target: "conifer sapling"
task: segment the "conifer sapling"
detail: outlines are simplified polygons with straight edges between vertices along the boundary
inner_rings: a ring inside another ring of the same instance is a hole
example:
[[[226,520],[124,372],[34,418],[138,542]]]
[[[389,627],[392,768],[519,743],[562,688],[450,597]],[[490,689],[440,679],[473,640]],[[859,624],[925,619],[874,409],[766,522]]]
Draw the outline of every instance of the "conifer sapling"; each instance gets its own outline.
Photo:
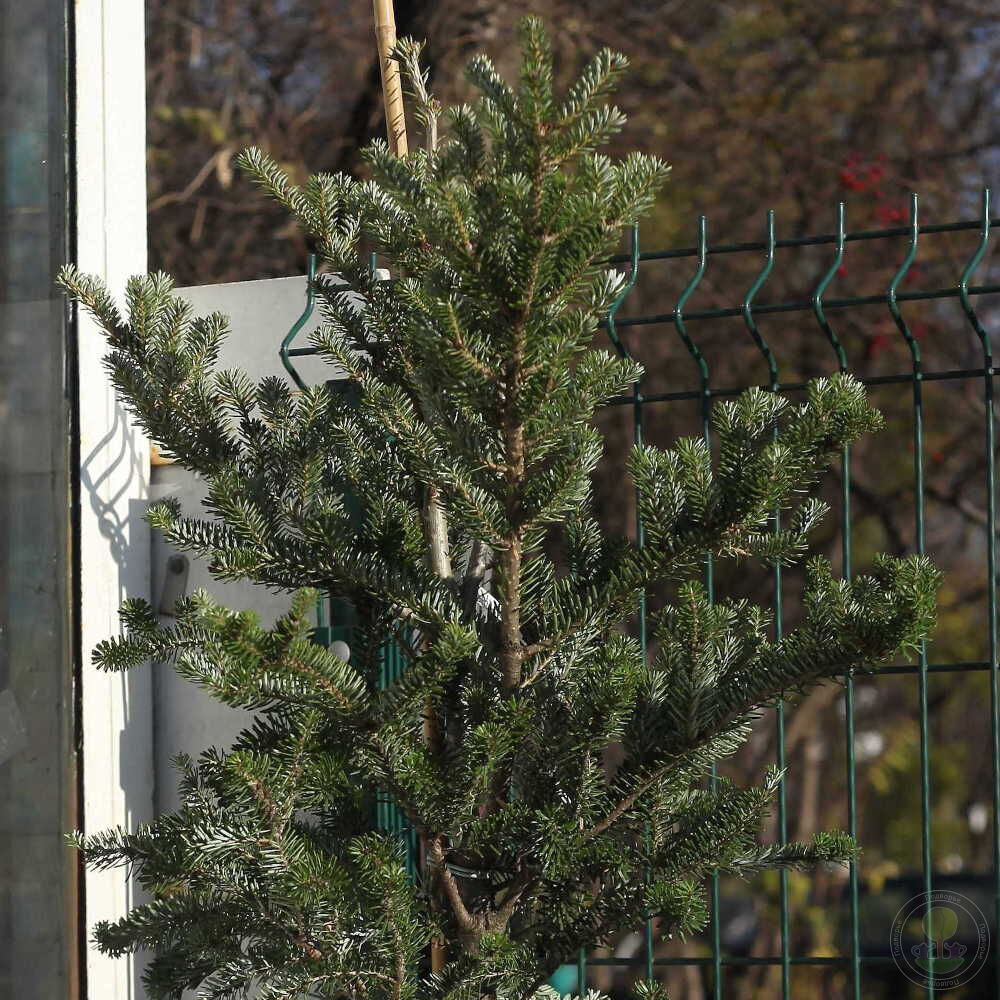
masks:
[[[225,317],[194,317],[162,273],[132,279],[123,316],[101,282],[67,268],[61,282],[106,330],[113,384],[153,441],[210,484],[206,519],[188,519],[172,500],[153,505],[148,519],[174,546],[206,557],[219,580],[248,580],[292,594],[289,612],[272,629],[197,592],[181,601],[169,628],[139,599],[123,605],[124,634],[100,644],[93,658],[110,671],[162,660],[222,701],[257,713],[234,746],[179,761],[183,807],[132,833],[120,829],[78,838],[91,866],[128,866],[152,899],[95,933],[104,952],[155,951],[145,979],[152,998],[199,987],[201,997],[528,998],[563,961],[654,914],[663,932],[690,933],[707,922],[704,882],[712,869],[736,874],[850,858],[856,848],[842,833],[821,834],[808,844],[759,844],[757,835],[780,775],[755,788],[705,780],[712,765],[740,748],[761,705],[920,643],[932,629],[937,573],[924,558],[878,558],[871,574],[839,581],[823,559],[809,561],[801,625],[776,640],[766,610],[741,601],[712,601],[697,580],[704,557],[795,562],[825,505],[803,496],[835,454],[880,423],[857,382],[843,375],[811,382],[803,404],[757,389],[714,408],[715,455],[699,438],[634,450],[629,460],[645,541],[608,537],[591,512],[592,474],[603,450],[593,413],[640,377],[639,365],[593,348],[596,329],[626,279],[605,263],[625,229],[649,209],[668,172],[661,160],[638,154],[615,160],[598,151],[625,121],[605,100],[625,68],[624,57],[602,50],[565,94],[554,93],[551,51],[539,22],[525,21],[520,78],[509,85],[482,55],[466,71],[477,102],[442,111],[428,94],[415,43],[398,50],[434,143],[399,160],[379,141],[366,150],[370,181],[320,173],[298,188],[265,152],[247,150],[241,164],[309,234],[327,271],[315,282],[325,321],[312,339],[348,392],[216,370]],[[348,663],[310,640],[310,617],[319,591],[351,603],[357,622]],[[391,795],[421,839],[420,877],[410,880],[396,838],[371,828],[368,805],[373,792]],[[651,657],[626,630],[647,588],[669,586],[675,598],[656,615]],[[400,679],[380,690],[377,666],[386,642],[397,642],[408,664]],[[429,973],[424,959],[430,940],[442,942],[443,968]],[[363,240],[392,274],[385,282],[367,268]]]

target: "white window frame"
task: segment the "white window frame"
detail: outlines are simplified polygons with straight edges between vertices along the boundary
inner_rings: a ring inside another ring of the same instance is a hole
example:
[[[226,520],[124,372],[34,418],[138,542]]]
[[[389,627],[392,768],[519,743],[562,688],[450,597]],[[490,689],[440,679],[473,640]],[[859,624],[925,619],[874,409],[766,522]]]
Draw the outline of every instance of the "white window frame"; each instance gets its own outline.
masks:
[[[103,369],[104,339],[88,316],[80,313],[78,339],[80,522],[79,552],[82,600],[79,610],[82,636],[83,828],[91,833],[117,824],[132,828],[152,817],[153,788],[151,675],[148,669],[123,675],[97,672],[89,660],[94,645],[119,631],[118,607],[123,597],[149,595],[149,530],[141,519],[148,488],[149,454],[144,437],[128,422]],[[141,0],[75,0],[75,104],[74,113],[77,264],[85,271],[103,277],[119,300],[128,276],[146,271],[145,94],[144,15]],[[86,996],[92,1000],[135,1000],[143,995],[139,979],[142,959],[111,959],[99,954],[90,941],[95,921],[122,917],[138,899],[119,869],[86,874],[83,917],[87,929]]]

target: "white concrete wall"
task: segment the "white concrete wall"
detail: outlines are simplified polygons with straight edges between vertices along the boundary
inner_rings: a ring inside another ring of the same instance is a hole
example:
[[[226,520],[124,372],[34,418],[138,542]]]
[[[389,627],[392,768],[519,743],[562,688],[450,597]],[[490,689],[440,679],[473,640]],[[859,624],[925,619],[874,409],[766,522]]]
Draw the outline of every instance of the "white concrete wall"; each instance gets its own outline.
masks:
[[[302,314],[306,304],[306,279],[305,275],[282,278],[184,287],[175,289],[175,294],[189,302],[198,317],[219,311],[229,318],[231,332],[220,352],[219,369],[241,367],[255,382],[266,376],[276,375],[290,380],[279,358],[278,351],[283,338]],[[306,356],[291,359],[306,385],[337,377],[336,370],[316,357]],[[317,308],[292,344],[293,348],[308,348],[310,334],[319,326],[321,317]]]
[[[151,676],[147,669],[124,675],[98,673],[89,663],[95,643],[119,631],[117,608],[124,596],[149,594],[149,530],[141,520],[148,486],[148,449],[116,401],[101,364],[105,342],[91,321],[81,314],[79,370],[80,395],[82,630],[83,657],[83,734],[84,828],[91,832],[119,824],[131,827],[151,817],[153,792]],[[76,0],[76,52],[77,243],[80,268],[104,277],[116,294],[122,291],[127,276],[146,271],[144,5],[136,0]],[[87,963],[87,992],[91,1000],[123,1000],[143,995],[137,979],[142,960],[106,958],[90,948]],[[120,917],[134,904],[135,891],[119,869],[103,873],[88,872],[85,887],[85,918],[89,934],[96,920]]]
[[[277,354],[282,338],[301,314],[305,305],[306,281],[305,276],[181,288],[176,293],[190,302],[198,316],[220,311],[230,318],[232,333],[221,351],[219,369],[241,367],[255,382],[268,375],[287,376]],[[157,664],[154,668],[154,733],[155,809],[158,814],[178,807],[176,773],[169,762],[174,754],[182,751],[195,758],[210,746],[226,748],[250,721],[250,714],[227,707],[175,673],[169,665]],[[200,587],[227,606],[237,610],[253,609],[266,627],[288,609],[289,596],[243,582],[219,583],[210,577],[205,560],[190,557],[187,570],[171,574],[169,560],[175,553],[155,532],[152,550],[152,599],[159,610],[169,611],[177,597]],[[149,498],[156,500],[171,496],[179,499],[185,514],[196,517],[207,516],[202,506],[207,487],[194,473],[173,464],[153,466]],[[336,376],[336,372],[317,358],[295,358],[296,368],[307,385]],[[300,333],[294,346],[308,346],[308,335],[318,322],[318,314]]]

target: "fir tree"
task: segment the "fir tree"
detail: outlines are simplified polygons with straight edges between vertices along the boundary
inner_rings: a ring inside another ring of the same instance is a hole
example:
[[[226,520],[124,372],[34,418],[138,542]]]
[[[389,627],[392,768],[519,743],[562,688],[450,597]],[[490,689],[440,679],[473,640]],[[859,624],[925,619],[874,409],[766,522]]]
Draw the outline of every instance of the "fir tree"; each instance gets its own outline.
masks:
[[[879,558],[871,575],[839,581],[821,558],[809,562],[800,627],[777,640],[767,610],[739,601],[712,602],[697,580],[704,556],[788,564],[800,558],[824,504],[802,496],[841,448],[880,425],[859,384],[845,375],[812,382],[802,405],[758,389],[714,409],[715,454],[700,439],[681,439],[670,451],[637,446],[629,461],[646,543],[606,537],[591,511],[591,477],[602,451],[594,410],[640,377],[639,365],[594,349],[594,333],[625,279],[605,263],[627,227],[650,207],[668,167],[647,155],[614,160],[597,151],[625,120],[605,99],[626,67],[624,57],[603,50],[564,95],[554,93],[551,54],[539,23],[524,22],[521,76],[512,86],[480,55],[467,68],[478,102],[442,111],[427,94],[413,42],[399,49],[429,132],[442,137],[402,160],[377,141],[366,152],[372,180],[319,174],[297,188],[266,153],[249,149],[241,163],[310,235],[329,274],[316,279],[325,319],[313,344],[353,387],[352,393],[215,370],[226,318],[193,316],[162,273],[132,279],[124,317],[101,282],[67,269],[61,281],[107,332],[111,379],[150,437],[210,485],[206,520],[185,518],[174,501],[153,505],[148,520],[176,547],[208,557],[214,576],[294,592],[289,613],[271,629],[198,593],[179,602],[170,628],[141,600],[123,605],[124,634],[98,646],[94,661],[108,671],[164,660],[222,702],[257,713],[233,747],[179,760],[184,805],[133,833],[117,830],[78,838],[91,866],[128,866],[152,899],[95,933],[104,952],[154,949],[146,977],[150,996],[297,998],[529,997],[575,953],[655,914],[666,932],[689,933],[706,924],[706,876],[849,859],[856,848],[844,834],[824,833],[808,844],[759,844],[758,834],[780,775],[750,789],[706,779],[712,765],[737,750],[762,705],[918,644],[932,629],[937,573],[923,558]],[[310,640],[310,614],[319,591],[351,603],[358,621],[348,663]],[[370,827],[368,804],[372,791],[391,795],[421,838],[420,878],[410,881],[397,840]],[[656,617],[654,655],[646,658],[626,627],[651,586],[675,595]],[[408,669],[387,688],[377,686],[379,656],[388,640],[400,644]],[[363,261],[363,240],[390,268],[394,281],[378,280]],[[432,939],[443,943],[444,967],[430,974],[423,958]]]

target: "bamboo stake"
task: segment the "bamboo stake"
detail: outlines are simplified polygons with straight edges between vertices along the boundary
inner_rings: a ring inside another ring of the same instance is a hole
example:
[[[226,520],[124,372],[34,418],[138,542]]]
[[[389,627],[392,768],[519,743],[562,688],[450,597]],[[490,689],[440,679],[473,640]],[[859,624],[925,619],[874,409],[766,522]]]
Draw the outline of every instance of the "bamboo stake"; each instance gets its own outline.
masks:
[[[406,157],[408,150],[402,89],[398,62],[390,57],[396,42],[396,33],[393,0],[374,0],[374,16],[382,83],[387,132],[390,147],[397,157]],[[443,941],[433,940],[430,947],[431,967],[433,972],[440,972],[446,964],[447,954]],[[424,737],[429,740],[433,739],[425,718]],[[448,562],[447,549],[443,554],[444,563]],[[421,856],[423,852],[423,838],[421,838]],[[441,512],[434,505],[432,511]]]
[[[379,67],[382,71],[382,98],[385,104],[385,125],[389,138],[389,148],[399,157],[405,156],[409,150],[406,140],[406,118],[403,112],[403,88],[399,78],[399,63],[389,56],[396,44],[396,16],[392,7],[392,0],[375,0],[375,37],[378,44],[378,55]],[[440,972],[445,966],[448,956],[442,941],[431,941],[431,972]],[[433,737],[425,718],[424,723],[424,739],[430,741]],[[424,853],[424,838],[420,837],[421,858]],[[446,562],[448,557],[445,550],[444,557]]]
[[[396,43],[396,31],[393,0],[374,0],[374,17],[383,92],[387,132],[390,147],[397,157],[406,157],[408,150],[402,88],[398,62],[390,57]]]

